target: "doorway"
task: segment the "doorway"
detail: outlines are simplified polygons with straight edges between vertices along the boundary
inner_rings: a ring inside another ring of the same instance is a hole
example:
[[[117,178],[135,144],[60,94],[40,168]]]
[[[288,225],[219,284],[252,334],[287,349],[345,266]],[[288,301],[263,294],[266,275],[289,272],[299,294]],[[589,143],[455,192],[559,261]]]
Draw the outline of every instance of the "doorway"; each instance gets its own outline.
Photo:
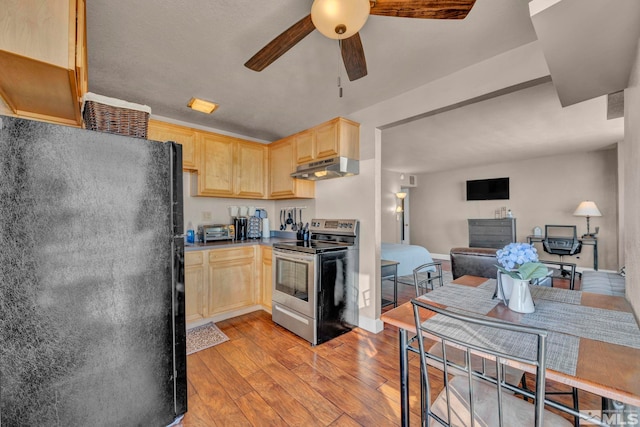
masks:
[[[409,210],[410,202],[410,189],[406,187],[402,187],[400,192],[406,193],[405,198],[401,200],[401,205],[402,211],[400,217],[400,240],[401,244],[410,245],[410,208]]]

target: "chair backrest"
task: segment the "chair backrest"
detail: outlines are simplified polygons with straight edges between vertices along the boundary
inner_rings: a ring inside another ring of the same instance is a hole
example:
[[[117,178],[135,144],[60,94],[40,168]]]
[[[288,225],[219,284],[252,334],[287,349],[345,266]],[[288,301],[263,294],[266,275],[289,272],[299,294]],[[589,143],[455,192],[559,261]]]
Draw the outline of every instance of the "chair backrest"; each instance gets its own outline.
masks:
[[[545,237],[542,243],[544,251],[548,253],[562,256],[563,255],[574,255],[581,252],[582,242],[577,238],[577,229],[575,225],[545,225]]]
[[[461,403],[467,404],[468,413],[487,419],[497,420],[499,425],[515,425],[513,419],[503,420],[505,406],[513,405],[513,396],[507,396],[517,390],[505,380],[503,363],[510,361],[536,366],[536,390],[534,400],[536,405],[530,405],[536,427],[543,423],[545,387],[546,330],[461,314],[431,304],[423,300],[412,299],[419,347],[422,378],[425,386],[423,390],[426,394],[422,399],[425,403],[424,416],[436,420],[443,425],[459,424],[474,425],[473,416],[471,420],[459,420],[462,412],[455,407]],[[444,388],[434,405],[429,404],[433,401],[431,394],[432,387],[428,366],[428,360],[434,360],[443,366],[444,374]],[[472,352],[486,358],[488,363],[495,364],[495,377],[489,377],[483,373],[470,368]],[[448,356],[446,349],[451,346],[460,349],[464,352],[463,365]],[[437,352],[432,345],[427,351],[424,334],[436,337],[441,341],[441,348]],[[454,382],[468,384],[463,394],[455,386]],[[497,399],[489,405],[486,404],[487,397],[494,392]],[[446,409],[442,408],[442,398],[444,392],[446,397]],[[455,380],[450,379],[451,374],[450,369],[455,372]],[[487,394],[487,387],[492,391]],[[508,413],[513,408],[507,408]],[[484,399],[485,405],[480,404]],[[503,404],[506,399],[508,404]],[[487,415],[487,409],[491,414]],[[477,415],[483,411],[483,415]]]
[[[542,278],[532,280],[532,284],[543,286],[553,286],[553,282],[554,278],[564,278],[568,276],[570,290],[574,290],[577,265],[575,263],[571,263],[559,261],[540,260],[540,262],[549,267],[549,274]]]
[[[440,286],[443,286],[443,282],[442,265],[440,261],[435,261],[437,262],[426,263],[417,267],[413,270],[414,284],[416,292],[416,297],[424,294],[428,292],[429,288],[434,289],[434,281]]]

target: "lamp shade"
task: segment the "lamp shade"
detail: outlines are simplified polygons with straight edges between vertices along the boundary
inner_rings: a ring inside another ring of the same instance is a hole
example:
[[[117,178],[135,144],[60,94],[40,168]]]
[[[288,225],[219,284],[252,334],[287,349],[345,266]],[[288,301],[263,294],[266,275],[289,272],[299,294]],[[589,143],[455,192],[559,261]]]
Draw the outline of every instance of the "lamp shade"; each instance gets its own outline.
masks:
[[[399,192],[395,194],[398,199],[402,199],[406,198],[407,194],[406,192]]]
[[[314,0],[311,10],[311,18],[314,25],[319,32],[329,38],[336,39],[345,39],[350,37],[357,33],[364,25],[369,16],[370,8],[369,0]]]
[[[582,201],[579,205],[573,214],[575,216],[584,216],[589,217],[602,216],[602,215],[595,203],[592,201]]]

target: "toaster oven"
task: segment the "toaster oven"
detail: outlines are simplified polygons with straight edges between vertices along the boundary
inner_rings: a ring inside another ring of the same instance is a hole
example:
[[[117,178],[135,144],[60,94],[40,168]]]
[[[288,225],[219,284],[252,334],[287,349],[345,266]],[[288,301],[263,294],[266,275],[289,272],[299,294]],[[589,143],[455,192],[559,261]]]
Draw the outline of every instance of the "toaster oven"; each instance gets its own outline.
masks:
[[[234,234],[232,230],[233,226],[225,224],[208,224],[203,225],[198,225],[197,231],[198,241],[202,243],[207,243],[212,241],[225,240],[229,240],[233,239]]]

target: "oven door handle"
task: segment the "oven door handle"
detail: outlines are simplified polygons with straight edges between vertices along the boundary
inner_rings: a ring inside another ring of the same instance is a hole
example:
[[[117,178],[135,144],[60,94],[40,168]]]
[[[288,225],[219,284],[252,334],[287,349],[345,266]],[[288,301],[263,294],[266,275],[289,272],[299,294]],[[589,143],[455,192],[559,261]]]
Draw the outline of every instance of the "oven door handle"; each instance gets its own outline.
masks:
[[[310,263],[314,262],[315,255],[302,255],[301,253],[293,251],[286,251],[274,250],[273,253],[274,258],[287,260],[295,262],[299,262],[302,261]]]

